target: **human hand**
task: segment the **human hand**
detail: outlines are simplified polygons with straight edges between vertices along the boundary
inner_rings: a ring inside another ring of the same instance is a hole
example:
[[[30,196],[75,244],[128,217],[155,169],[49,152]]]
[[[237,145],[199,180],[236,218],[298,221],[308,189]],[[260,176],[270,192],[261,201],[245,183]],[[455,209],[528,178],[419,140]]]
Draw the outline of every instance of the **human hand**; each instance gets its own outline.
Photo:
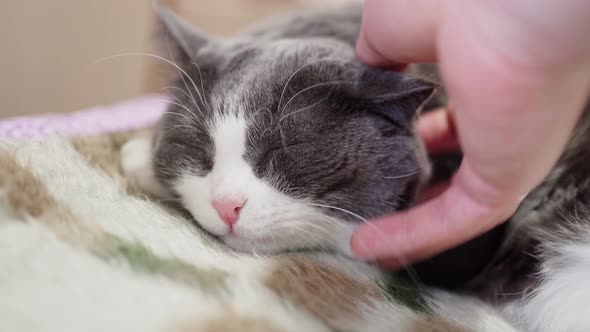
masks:
[[[556,1],[509,1],[367,0],[364,6],[362,31],[357,44],[357,56],[369,65],[390,66],[418,62],[437,62],[453,107],[454,130],[450,130],[450,122],[444,113],[436,112],[419,119],[418,130],[431,149],[461,146],[464,154],[463,162],[447,188],[439,195],[406,212],[384,217],[358,229],[351,239],[352,253],[361,258],[373,258],[392,268],[427,258],[486,232],[509,217],[515,210],[523,197],[547,175],[563,151],[590,92],[590,8],[584,0]]]

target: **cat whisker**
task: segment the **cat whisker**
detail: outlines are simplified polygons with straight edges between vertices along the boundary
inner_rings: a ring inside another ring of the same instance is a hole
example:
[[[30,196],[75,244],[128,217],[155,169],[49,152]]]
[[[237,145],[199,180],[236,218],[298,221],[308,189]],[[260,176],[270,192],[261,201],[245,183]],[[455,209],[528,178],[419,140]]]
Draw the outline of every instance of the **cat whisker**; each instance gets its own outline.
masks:
[[[173,89],[178,91],[182,93],[187,97],[191,99],[190,95],[184,90],[178,87],[172,86],[168,86],[161,89],[164,90],[169,89]],[[189,111],[190,116],[194,118],[196,123],[201,123],[202,120],[199,118],[195,112]],[[173,93],[171,94],[176,101],[176,102],[180,103],[187,108],[189,107],[184,104],[183,104],[178,96]]]
[[[408,275],[415,283],[420,284],[424,284],[418,277],[414,269],[410,265],[408,260],[402,255],[398,253],[394,253],[394,257],[401,263],[401,265],[408,274]],[[308,203],[308,205],[313,206],[324,208],[331,209],[345,213],[346,213],[358,219],[370,227],[378,231],[378,230],[374,225],[365,218],[355,213],[345,209],[329,205],[312,203]],[[387,241],[388,239],[383,236],[382,237],[381,241]],[[381,232],[377,232],[378,235]]]
[[[289,220],[291,221],[286,221],[284,222],[280,225],[272,225],[272,229],[275,230],[290,230],[294,228],[294,227],[298,227],[302,229],[306,229],[308,232],[312,232],[319,231],[313,234],[321,235],[325,234],[326,235],[331,235],[329,231],[331,231],[325,227],[322,227],[317,225],[307,224],[301,224],[297,223],[297,220]]]
[[[317,63],[324,61],[326,61],[329,59],[319,59],[305,64],[301,66],[296,70],[292,73],[286,82],[282,90],[277,107],[277,112],[281,111],[282,100],[288,86],[291,81],[299,72],[305,68]]]
[[[419,170],[409,173],[403,175],[395,176],[389,176],[383,177],[386,179],[398,179],[410,177],[414,175],[418,174],[423,171],[423,169],[419,169]]]
[[[176,69],[178,75],[182,81],[186,90],[189,94],[192,102],[198,110],[198,105],[184,77],[178,70],[179,69]],[[169,54],[172,59],[171,61],[175,64],[175,68],[180,68],[178,65],[176,65],[174,58],[168,46],[167,45],[169,53]],[[195,85],[195,89],[197,92],[198,94],[198,91]],[[166,40],[168,37],[169,36],[166,36]]]
[[[312,206],[318,207],[331,209],[339,211],[350,215],[364,222],[369,223],[369,221],[365,218],[351,211],[341,208],[329,205],[313,203],[307,203],[307,205]]]
[[[176,112],[169,111],[165,114],[170,115],[172,115],[180,117],[185,119],[188,123],[188,124],[192,124],[197,123],[196,120],[195,120],[188,116],[184,114]],[[195,129],[193,128],[192,128],[193,130]]]
[[[195,62],[191,62],[191,64],[195,65],[199,74],[200,83],[201,87],[201,91],[204,95],[204,88],[202,72],[199,65]],[[202,101],[205,106],[209,107],[206,96],[203,98],[202,96],[201,99]]]
[[[306,234],[313,237],[317,237],[321,235],[321,234],[316,233],[309,230],[300,225],[289,225],[291,226],[280,228],[272,228],[275,230],[294,230],[300,233]],[[282,236],[289,238],[289,236],[283,233],[279,233],[277,234],[282,234]]]
[[[131,52],[129,53],[123,53],[105,57],[94,62],[96,64],[107,61],[115,59],[120,57],[133,56],[142,56],[159,60],[172,66],[178,71],[181,77],[186,76],[191,83],[194,89],[198,92],[198,89],[194,81],[186,71],[172,61],[163,57],[154,54],[137,52]],[[196,101],[193,96],[193,101],[196,106]],[[188,86],[184,85],[188,88]],[[183,80],[184,82],[184,77]],[[190,89],[189,92],[190,94]]]
[[[284,109],[284,105],[282,105],[282,100],[284,96],[285,91],[288,85],[297,73],[309,66],[317,64],[320,64],[320,68],[319,68],[318,72],[321,72],[322,68],[321,65],[323,64],[332,62],[333,63],[340,63],[344,61],[345,60],[340,59],[330,58],[324,58],[322,59],[318,59],[307,63],[298,68],[291,76],[288,80],[284,87],[284,88],[281,94],[281,97],[277,106],[277,110],[281,113]]]
[[[308,231],[304,229],[297,228],[297,231],[307,235],[305,243],[298,242],[293,239],[293,237],[288,236],[285,234],[280,234],[280,238],[285,242],[289,244],[291,248],[313,247],[320,249],[325,250],[329,249],[324,238],[317,238],[317,234]]]
[[[334,235],[334,229],[329,225],[334,225],[341,226],[342,222],[332,217],[315,212],[299,212],[306,215],[310,215],[314,218],[311,221],[309,220],[304,223],[302,222],[301,218],[287,220],[283,219],[278,223],[273,224],[271,231],[281,233],[283,231],[293,231],[294,229],[300,232],[312,237],[316,244],[320,244],[328,249],[334,249],[328,245],[333,244],[335,240]],[[312,223],[317,220],[319,224]]]
[[[319,220],[325,221],[329,220],[333,222],[340,223],[340,221],[339,220],[335,218],[318,212],[312,211],[297,211],[297,215],[310,215],[316,217],[318,221]],[[259,215],[258,217],[264,219],[265,217],[274,215],[274,212],[269,212],[271,213]],[[283,223],[283,221],[288,220],[288,221],[293,220],[295,220],[299,221],[299,219],[295,219],[291,218],[292,219],[279,219],[277,222]]]
[[[166,129],[165,133],[168,133],[174,130],[182,128],[190,130],[193,130],[194,128],[188,125],[174,125],[167,129]]]
[[[281,108],[283,98],[289,84],[294,77],[301,71],[305,68],[318,63],[327,62],[342,62],[342,60],[336,59],[324,58],[326,59],[318,59],[307,63],[303,65],[293,72],[288,79],[285,84],[282,90],[277,107],[277,113],[282,115],[282,110],[285,108]],[[286,147],[286,141],[279,122],[278,124],[279,130],[281,137],[283,146]]]
[[[199,107],[194,98],[194,97],[190,91],[184,78],[177,69],[178,74],[182,80],[185,87],[190,94],[192,100],[195,106],[199,111],[202,115],[202,112]],[[191,81],[195,90],[195,91],[198,95],[202,103],[205,104],[205,102],[202,93],[200,92],[190,77],[187,74],[187,76]],[[166,31],[166,45],[170,56],[173,62],[176,64],[176,62],[172,53],[169,46],[168,39],[168,31]],[[199,71],[201,87],[204,94],[202,76],[200,70],[200,69],[197,64],[198,71]],[[181,68],[178,66],[176,66],[176,68]]]
[[[190,114],[192,113],[190,109],[183,104],[176,102],[168,100],[151,99],[150,101],[163,103],[175,105],[185,110]],[[178,115],[178,116],[182,117],[190,123],[198,123],[198,119],[194,118],[192,118],[184,114],[173,112],[168,111],[167,113],[170,114]]]
[[[355,83],[351,81],[339,80],[337,81],[331,81],[318,83],[310,86],[301,90],[291,97],[283,107],[282,110],[283,110],[297,97],[303,93],[310,90],[315,88],[333,85],[342,84],[351,84]]]
[[[172,94],[173,97],[175,102],[179,103],[186,107],[186,106],[179,97],[174,94]],[[181,90],[183,89],[178,89]]]
[[[162,88],[159,90],[164,90],[173,89],[178,91],[184,94],[186,97],[190,98],[190,95],[184,90],[178,87],[174,86],[167,86]],[[177,96],[173,96],[178,100],[179,100]]]
[[[283,116],[279,119],[278,124],[279,124],[286,118],[295,114],[297,114],[304,111],[314,107],[315,106],[319,104],[329,97],[329,95],[333,92],[331,91],[333,90],[329,91],[327,95],[316,102],[312,104],[299,109]]]
[[[304,233],[324,242],[331,242],[333,239],[330,229],[309,223],[303,223],[305,224],[298,223],[302,219],[281,219],[279,222],[266,226],[251,230],[252,233],[257,234],[261,232],[268,233],[272,236],[274,234],[283,234],[283,231],[289,231],[291,232],[295,230]],[[316,220],[320,220],[317,217]]]

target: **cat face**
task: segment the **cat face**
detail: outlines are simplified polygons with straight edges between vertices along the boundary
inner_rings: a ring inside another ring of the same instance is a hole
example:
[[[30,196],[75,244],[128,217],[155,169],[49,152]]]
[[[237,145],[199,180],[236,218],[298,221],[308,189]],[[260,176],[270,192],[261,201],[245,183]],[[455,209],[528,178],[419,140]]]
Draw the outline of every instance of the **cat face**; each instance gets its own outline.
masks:
[[[328,38],[271,38],[243,36],[222,42],[206,40],[168,12],[163,12],[163,20],[173,44],[167,46],[178,66],[179,77],[171,90],[175,99],[162,121],[154,143],[154,169],[157,177],[182,203],[202,227],[235,249],[262,253],[293,249],[318,248],[348,250],[348,240],[353,229],[365,220],[399,210],[411,204],[421,181],[428,172],[423,151],[411,128],[414,113],[433,90],[433,86],[398,73],[369,68],[356,62],[351,44]]]

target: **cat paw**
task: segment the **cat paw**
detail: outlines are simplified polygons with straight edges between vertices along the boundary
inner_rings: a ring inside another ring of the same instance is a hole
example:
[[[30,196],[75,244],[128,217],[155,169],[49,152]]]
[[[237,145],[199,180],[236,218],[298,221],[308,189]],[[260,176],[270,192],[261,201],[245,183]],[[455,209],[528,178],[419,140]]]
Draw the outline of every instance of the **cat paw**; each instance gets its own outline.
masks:
[[[346,257],[354,259],[358,259],[353,253],[350,245],[352,236],[354,232],[358,227],[357,225],[349,224],[343,224],[341,228],[335,234],[334,249],[338,252]]]
[[[169,197],[168,192],[160,183],[157,179],[153,170],[152,153],[152,146],[151,137],[139,137],[131,140],[125,144],[121,150],[121,164],[124,174],[129,180],[138,185],[139,188],[153,195],[160,197]]]

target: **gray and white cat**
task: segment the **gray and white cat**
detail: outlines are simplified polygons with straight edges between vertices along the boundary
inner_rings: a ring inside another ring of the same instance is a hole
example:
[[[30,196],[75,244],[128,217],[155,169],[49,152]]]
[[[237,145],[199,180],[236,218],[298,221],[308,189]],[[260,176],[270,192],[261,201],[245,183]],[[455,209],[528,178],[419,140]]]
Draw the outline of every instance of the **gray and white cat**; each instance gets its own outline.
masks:
[[[235,249],[265,253],[283,250],[316,247],[348,251],[350,232],[363,220],[404,208],[413,201],[419,187],[429,174],[426,156],[412,129],[412,120],[420,105],[433,93],[434,84],[395,72],[371,68],[356,61],[353,46],[359,28],[360,12],[356,6],[340,11],[295,15],[230,39],[209,39],[166,10],[160,10],[171,57],[179,66],[179,77],[175,83],[174,100],[152,141],[136,142],[126,148],[125,168],[158,195],[167,194],[178,197],[202,227]]]
[[[349,238],[353,230],[365,220],[412,206],[422,187],[431,179],[431,167],[436,177],[447,177],[460,161],[460,155],[428,157],[412,128],[413,118],[436,87],[433,83],[401,73],[368,67],[356,60],[353,47],[360,28],[361,10],[359,4],[281,17],[229,39],[209,38],[165,9],[160,9],[165,45],[170,59],[178,65],[172,103],[153,137],[136,139],[123,148],[123,169],[146,190],[158,196],[177,198],[203,228],[234,249],[262,253],[270,253],[287,250],[322,248],[349,254]],[[590,108],[586,109],[565,154],[545,182],[532,192],[509,222],[475,240],[416,266],[423,280],[476,293],[501,307],[513,320],[533,331],[590,331],[590,287],[585,287],[590,276]],[[429,106],[435,106],[438,99],[432,99]]]

